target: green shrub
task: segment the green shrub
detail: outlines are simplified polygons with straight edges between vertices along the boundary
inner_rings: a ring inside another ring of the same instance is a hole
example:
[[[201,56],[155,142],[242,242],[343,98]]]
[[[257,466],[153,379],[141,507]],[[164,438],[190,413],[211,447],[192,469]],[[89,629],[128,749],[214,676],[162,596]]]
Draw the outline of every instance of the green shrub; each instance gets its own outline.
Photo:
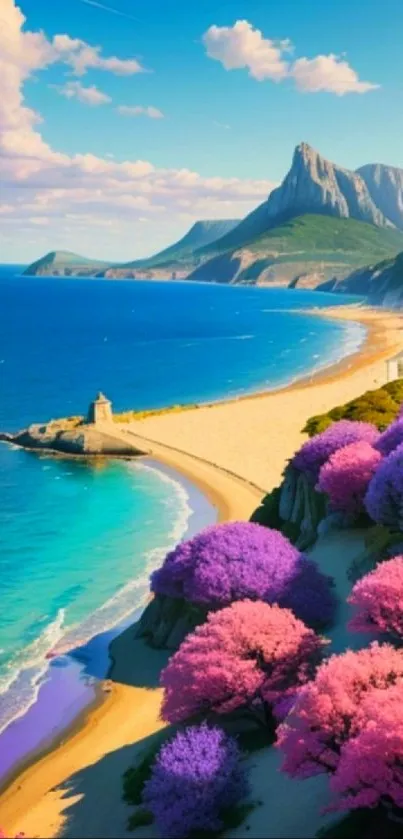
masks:
[[[251,521],[273,529],[281,529],[282,522],[278,512],[280,496],[280,488],[278,487],[262,498],[260,505],[253,513],[249,521]]]
[[[133,815],[131,815],[128,821],[128,829],[133,831],[139,827],[148,825],[153,824],[154,818],[151,812],[142,807],[137,809]]]
[[[307,422],[303,430],[311,437],[323,431],[334,422],[343,419],[374,423],[382,432],[396,418],[403,400],[403,380],[399,379],[388,383],[377,390],[369,391],[341,406],[337,406],[324,414],[311,417]]]
[[[359,809],[352,811],[326,828],[322,828],[316,835],[316,839],[401,839],[403,832],[401,823],[394,822],[388,819],[386,809],[382,807]]]
[[[142,804],[142,791],[145,783],[151,776],[151,768],[160,749],[162,741],[164,737],[159,736],[144,754],[142,758],[137,765],[128,769],[123,776],[123,800],[130,804],[137,806]]]

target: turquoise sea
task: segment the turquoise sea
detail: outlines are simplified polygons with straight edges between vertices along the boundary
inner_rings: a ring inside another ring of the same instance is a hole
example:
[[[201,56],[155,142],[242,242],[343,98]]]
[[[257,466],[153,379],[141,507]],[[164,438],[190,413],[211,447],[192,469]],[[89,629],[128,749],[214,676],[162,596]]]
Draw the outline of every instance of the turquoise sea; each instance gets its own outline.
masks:
[[[31,422],[83,412],[99,388],[108,394],[117,410],[216,400],[282,385],[333,362],[357,348],[365,336],[362,326],[298,314],[298,309],[350,302],[345,298],[311,292],[239,288],[193,284],[20,277],[20,268],[3,265],[0,269],[0,430],[15,430]],[[214,520],[214,512],[203,498],[176,475],[151,462],[110,461],[102,465],[40,457],[0,443],[0,731],[21,741],[23,716],[29,707],[32,717],[51,677],[59,679],[55,666],[69,650],[77,649],[134,613],[145,602],[149,572],[184,534]],[[71,707],[79,700],[73,690]]]

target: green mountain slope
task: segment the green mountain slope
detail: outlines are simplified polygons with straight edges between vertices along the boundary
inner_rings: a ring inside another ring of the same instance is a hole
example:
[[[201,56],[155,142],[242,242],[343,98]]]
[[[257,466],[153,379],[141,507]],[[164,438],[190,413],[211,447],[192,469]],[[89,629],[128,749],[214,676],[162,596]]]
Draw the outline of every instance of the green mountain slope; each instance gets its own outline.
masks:
[[[403,248],[403,232],[392,228],[384,228],[351,219],[345,219],[323,215],[303,215],[263,233],[241,248],[218,254],[195,270],[188,279],[207,281],[248,283],[261,282],[277,282],[288,284],[301,274],[316,275],[312,282],[312,288],[324,279],[334,276],[345,276],[355,268],[395,256]]]
[[[194,252],[198,249],[206,246],[223,237],[231,230],[238,225],[239,220],[209,220],[199,221],[195,223],[182,239],[160,252],[146,259],[136,260],[125,264],[123,267],[130,268],[156,268],[181,263],[185,263],[192,259]]]
[[[24,273],[28,275],[71,276],[96,276],[103,275],[120,278],[137,276],[137,272],[144,271],[144,276],[154,269],[162,275],[169,272],[182,271],[184,276],[200,262],[200,258],[194,258],[194,252],[199,248],[215,241],[237,225],[239,220],[203,220],[195,223],[182,239],[162,251],[147,259],[137,260],[123,264],[119,263],[112,264],[107,262],[92,260],[77,254],[67,251],[52,251],[29,266]]]

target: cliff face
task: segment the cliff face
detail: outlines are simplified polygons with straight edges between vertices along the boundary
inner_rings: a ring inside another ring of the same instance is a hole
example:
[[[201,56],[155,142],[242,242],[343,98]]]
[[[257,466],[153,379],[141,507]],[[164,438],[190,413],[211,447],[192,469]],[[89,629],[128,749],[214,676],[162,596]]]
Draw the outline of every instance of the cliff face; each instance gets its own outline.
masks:
[[[365,183],[372,198],[384,215],[398,228],[403,229],[403,170],[401,169],[380,164],[369,164],[358,169],[357,172],[362,178]]]
[[[345,218],[353,218],[380,226],[386,226],[390,224],[372,199],[365,182],[359,174],[341,168],[327,160],[306,143],[301,143],[295,150],[291,168],[281,186],[272,192],[267,202],[267,217],[269,222],[279,217],[288,217],[302,214],[308,212],[313,213],[317,212]]]

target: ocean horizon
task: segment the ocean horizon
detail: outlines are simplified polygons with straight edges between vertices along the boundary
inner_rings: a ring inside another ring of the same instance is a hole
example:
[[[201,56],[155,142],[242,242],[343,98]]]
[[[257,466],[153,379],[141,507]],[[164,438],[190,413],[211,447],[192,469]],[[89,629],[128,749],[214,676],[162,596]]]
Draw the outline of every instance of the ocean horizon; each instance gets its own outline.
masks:
[[[177,282],[117,281],[20,276],[16,267],[0,266],[0,431],[9,431],[60,416],[84,413],[98,389],[104,390],[117,410],[160,408],[171,405],[216,401],[283,386],[332,364],[358,349],[366,335],[363,325],[317,317],[297,310],[353,302],[356,298],[339,298],[314,292],[217,286]],[[39,729],[36,715],[63,693],[64,697],[52,718],[52,731],[65,724],[94,697],[94,677],[106,673],[109,635],[143,607],[147,596],[149,573],[182,537],[215,520],[214,510],[204,497],[179,476],[152,462],[107,461],[100,467],[96,463],[43,457],[6,445],[0,446],[0,484],[3,490],[0,517],[0,588],[3,608],[0,620],[0,746],[9,757],[0,763],[0,775],[22,756],[16,747],[24,732],[25,745],[38,746]]]

